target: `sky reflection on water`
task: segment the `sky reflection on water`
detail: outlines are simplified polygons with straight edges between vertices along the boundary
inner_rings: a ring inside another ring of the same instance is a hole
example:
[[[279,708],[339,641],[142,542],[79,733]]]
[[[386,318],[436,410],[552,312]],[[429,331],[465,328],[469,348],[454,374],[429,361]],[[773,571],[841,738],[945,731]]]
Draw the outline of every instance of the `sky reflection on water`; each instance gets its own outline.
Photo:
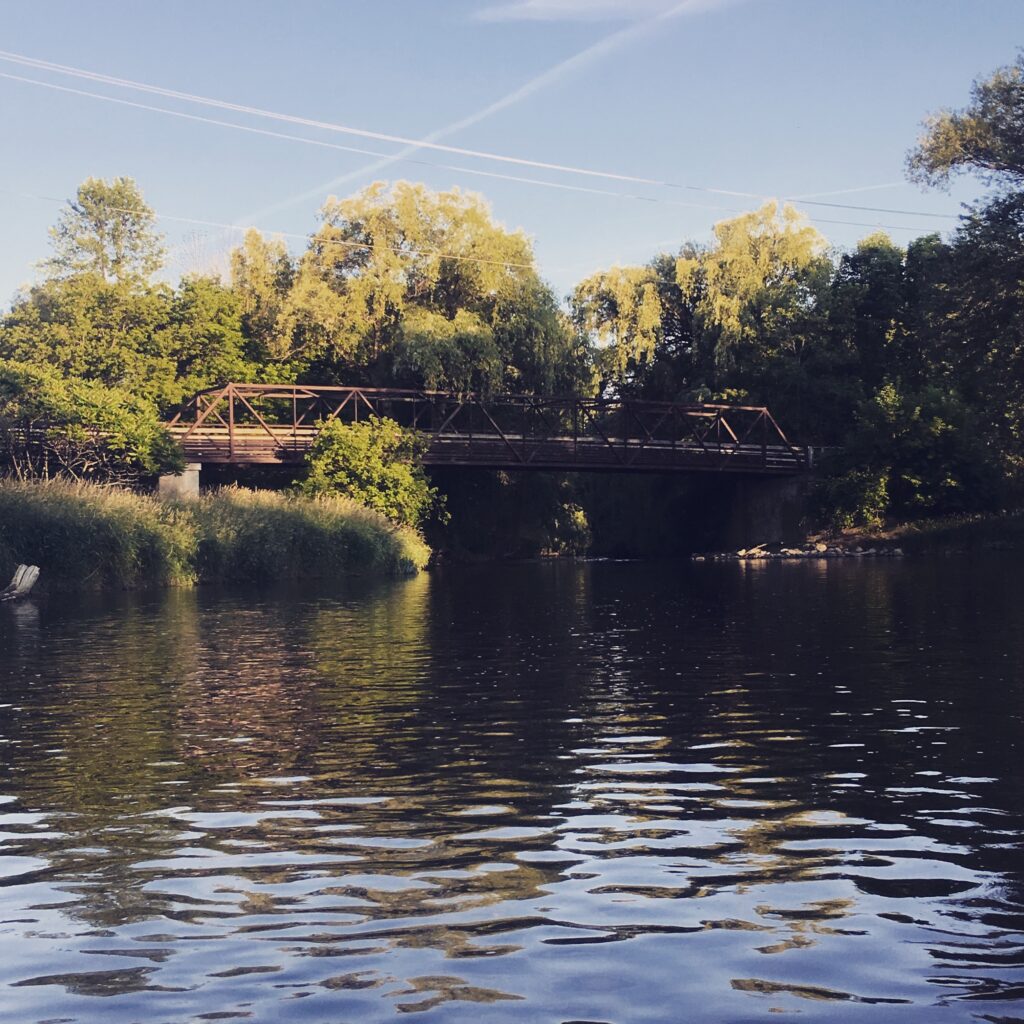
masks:
[[[917,562],[670,565],[587,563],[447,568],[407,582],[354,584],[340,592],[245,593],[210,590],[39,601],[0,613],[0,1016],[13,1022],[383,1021],[408,1012],[425,1021],[747,1022],[799,1013],[800,1021],[1024,1021],[1024,861],[1020,755],[1024,705],[1024,565],[990,556]]]

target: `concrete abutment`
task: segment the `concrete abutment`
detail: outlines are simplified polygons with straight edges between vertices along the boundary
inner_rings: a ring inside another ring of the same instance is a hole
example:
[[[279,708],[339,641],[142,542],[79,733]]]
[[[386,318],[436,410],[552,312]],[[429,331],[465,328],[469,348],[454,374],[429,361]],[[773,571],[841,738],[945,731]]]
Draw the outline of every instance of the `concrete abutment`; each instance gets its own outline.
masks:
[[[200,493],[200,474],[202,467],[202,463],[187,463],[184,470],[181,474],[168,474],[158,477],[157,495],[163,499],[174,499],[178,500],[198,498]]]

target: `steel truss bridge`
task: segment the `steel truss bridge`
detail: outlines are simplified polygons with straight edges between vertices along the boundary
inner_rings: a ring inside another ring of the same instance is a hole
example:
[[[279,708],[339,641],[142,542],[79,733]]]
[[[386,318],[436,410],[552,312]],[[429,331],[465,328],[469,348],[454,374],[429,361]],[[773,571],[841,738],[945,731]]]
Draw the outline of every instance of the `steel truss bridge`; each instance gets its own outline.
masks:
[[[387,417],[430,436],[424,464],[515,470],[670,472],[710,471],[765,475],[793,475],[811,468],[812,449],[791,443],[766,407],[516,395],[461,395],[450,392],[352,387],[231,383],[194,395],[168,425],[191,463],[301,464],[324,423],[337,419],[354,423],[372,416]]]

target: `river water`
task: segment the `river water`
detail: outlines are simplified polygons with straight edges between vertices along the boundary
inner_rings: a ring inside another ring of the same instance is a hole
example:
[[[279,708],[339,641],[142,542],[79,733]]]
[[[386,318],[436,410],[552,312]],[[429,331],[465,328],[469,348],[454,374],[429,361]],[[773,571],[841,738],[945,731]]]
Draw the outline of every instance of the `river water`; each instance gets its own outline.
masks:
[[[561,563],[445,568],[414,579],[311,592],[192,591],[45,600],[0,608],[0,1015],[5,1022],[377,1022],[407,1014],[425,1022],[720,1022],[777,1021],[1007,1022],[1024,1020],[1024,561],[994,554],[926,560],[724,564]]]

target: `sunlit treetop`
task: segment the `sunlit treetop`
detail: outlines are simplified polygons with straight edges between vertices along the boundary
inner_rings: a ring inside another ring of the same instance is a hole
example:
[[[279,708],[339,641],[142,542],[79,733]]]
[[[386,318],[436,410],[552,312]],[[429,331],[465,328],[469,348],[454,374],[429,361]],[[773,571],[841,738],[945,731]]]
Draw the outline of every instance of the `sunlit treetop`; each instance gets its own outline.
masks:
[[[714,228],[715,242],[704,252],[677,260],[677,279],[681,290],[694,296],[696,310],[707,326],[718,333],[717,353],[721,358],[736,343],[786,330],[786,323],[813,301],[818,279],[828,275],[827,240],[794,208],[771,201],[759,209],[719,223]]]
[[[917,145],[909,154],[907,164],[910,178],[921,184],[946,188],[955,174],[974,173],[985,183],[1012,187],[1024,185],[1024,52],[1012,64],[998,69],[989,78],[976,80],[971,90],[971,102],[962,110],[937,112],[925,121],[923,133]]]
[[[54,255],[42,265],[50,276],[63,278],[91,273],[110,283],[124,284],[143,283],[163,266],[165,253],[161,237],[154,230],[156,215],[144,201],[141,191],[131,178],[119,177],[110,182],[90,177],[79,186],[75,199],[62,214],[50,233]]]

